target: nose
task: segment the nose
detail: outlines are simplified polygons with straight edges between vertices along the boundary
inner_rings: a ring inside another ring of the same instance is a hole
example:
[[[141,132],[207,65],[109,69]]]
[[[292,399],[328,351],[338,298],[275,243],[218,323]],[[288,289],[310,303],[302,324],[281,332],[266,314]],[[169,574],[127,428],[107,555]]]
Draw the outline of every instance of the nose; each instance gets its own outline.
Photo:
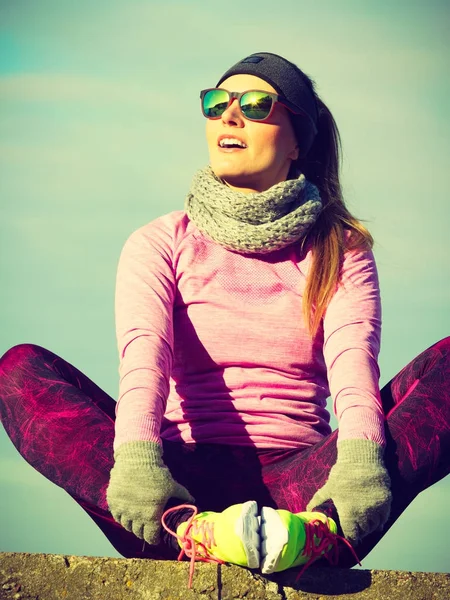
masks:
[[[227,108],[222,114],[222,122],[228,125],[236,126],[241,127],[243,126],[244,120],[241,112],[239,106],[239,104],[236,98],[232,98],[232,100],[230,104]]]

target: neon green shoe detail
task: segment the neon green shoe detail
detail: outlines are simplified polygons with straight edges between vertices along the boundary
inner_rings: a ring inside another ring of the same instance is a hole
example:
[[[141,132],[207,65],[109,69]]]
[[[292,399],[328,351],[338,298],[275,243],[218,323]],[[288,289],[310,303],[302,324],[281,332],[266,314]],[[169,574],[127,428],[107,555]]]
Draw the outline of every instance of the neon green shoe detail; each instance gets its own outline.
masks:
[[[207,559],[227,562],[251,568],[259,568],[259,547],[260,543],[259,532],[258,510],[256,501],[248,501],[248,502],[231,506],[220,513],[207,511],[198,514],[192,519],[179,525],[176,532],[180,546],[188,556],[195,555],[194,560],[203,560]]]
[[[300,565],[308,565],[323,556],[337,545],[337,526],[334,520],[319,512],[303,512],[295,514],[285,510],[265,507],[261,511],[261,528],[262,552],[261,571],[265,574],[282,571]]]

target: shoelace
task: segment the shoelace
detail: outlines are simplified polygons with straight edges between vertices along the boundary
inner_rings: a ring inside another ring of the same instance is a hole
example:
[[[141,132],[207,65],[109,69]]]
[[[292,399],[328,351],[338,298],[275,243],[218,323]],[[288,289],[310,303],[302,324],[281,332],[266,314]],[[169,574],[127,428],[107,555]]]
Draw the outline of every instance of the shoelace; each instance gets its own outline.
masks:
[[[296,582],[310,565],[318,559],[322,557],[326,558],[331,565],[335,566],[338,564],[339,552],[338,545],[340,541],[347,545],[353,554],[358,564],[362,566],[358,557],[350,542],[343,537],[334,533],[329,529],[328,525],[319,519],[315,519],[305,523],[305,532],[306,536],[304,548],[302,554],[310,557],[306,564],[301,569],[296,578]],[[316,538],[320,540],[316,544]]]
[[[199,511],[194,505],[182,504],[169,509],[163,513],[161,520],[162,527],[181,542],[182,547],[177,559],[180,562],[185,554],[190,560],[188,588],[191,588],[196,561],[223,564],[227,562],[210,555],[211,545],[215,545],[214,532],[214,524],[205,520],[199,523],[194,520]],[[339,553],[338,545],[340,541],[349,547],[359,565],[362,566],[358,557],[350,542],[343,537],[334,533],[329,529],[328,525],[319,519],[315,519],[305,523],[305,543],[302,554],[310,557],[306,564],[301,569],[296,578],[296,582],[310,565],[319,558],[325,557],[331,565],[337,565]],[[182,508],[193,509],[193,514],[189,519],[183,536],[178,535],[167,526],[164,520],[167,515]],[[191,536],[202,532],[202,542],[196,542]],[[315,543],[318,537],[319,542]]]
[[[198,513],[198,509],[193,505],[183,504],[169,509],[162,514],[161,523],[164,529],[179,540],[182,544],[182,548],[176,560],[181,561],[184,555],[190,558],[189,577],[188,587],[191,588],[196,561],[205,562],[212,562],[220,564],[224,564],[226,562],[211,555],[211,546],[215,545],[214,532],[214,523],[204,520],[199,523],[194,520]],[[187,522],[187,526],[182,537],[168,527],[164,520],[168,514],[182,508],[188,508],[193,510],[193,514]],[[202,542],[196,542],[192,536],[202,533]]]

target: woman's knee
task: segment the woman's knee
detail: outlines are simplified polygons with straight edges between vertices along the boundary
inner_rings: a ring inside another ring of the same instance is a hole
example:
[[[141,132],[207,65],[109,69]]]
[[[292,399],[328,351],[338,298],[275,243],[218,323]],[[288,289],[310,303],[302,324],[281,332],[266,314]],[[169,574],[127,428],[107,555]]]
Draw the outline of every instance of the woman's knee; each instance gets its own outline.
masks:
[[[443,378],[450,383],[450,376],[446,377],[450,370],[450,336],[436,342],[423,351],[412,360],[391,380],[387,394],[391,394],[394,400],[393,404],[399,404],[414,390],[419,383],[426,385],[431,386],[430,390],[435,387],[435,384]],[[388,411],[392,408],[389,403],[389,395],[384,399],[389,405]],[[386,388],[382,389],[382,396]]]
[[[450,366],[450,335],[440,340],[432,345],[418,357],[422,359],[423,369],[424,373],[432,370],[437,373],[443,374],[444,372],[448,373]]]
[[[6,351],[0,359],[0,364],[17,365],[24,361],[28,360],[30,356],[34,355],[37,347],[35,344],[30,344],[24,343],[13,346]]]
[[[450,353],[450,336],[448,336],[444,338],[435,343],[432,347],[441,352],[444,356],[449,357]]]
[[[25,364],[29,362],[29,360],[41,351],[41,347],[30,343],[22,343],[11,347],[0,357],[0,377],[7,373],[9,374],[16,369],[20,368]]]

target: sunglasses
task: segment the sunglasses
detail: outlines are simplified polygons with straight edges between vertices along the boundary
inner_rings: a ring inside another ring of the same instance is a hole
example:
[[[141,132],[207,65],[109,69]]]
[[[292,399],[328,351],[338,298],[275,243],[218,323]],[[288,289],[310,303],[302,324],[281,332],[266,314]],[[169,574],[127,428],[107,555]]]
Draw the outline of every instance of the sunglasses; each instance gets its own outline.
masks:
[[[303,114],[303,111],[282,96],[277,94],[259,90],[250,90],[243,92],[230,92],[224,89],[216,88],[211,88],[200,91],[200,95],[202,112],[205,117],[209,119],[219,119],[224,112],[231,104],[234,98],[238,99],[239,106],[242,113],[245,118],[252,121],[264,121],[268,119],[272,113],[275,105],[278,102],[295,114]]]

